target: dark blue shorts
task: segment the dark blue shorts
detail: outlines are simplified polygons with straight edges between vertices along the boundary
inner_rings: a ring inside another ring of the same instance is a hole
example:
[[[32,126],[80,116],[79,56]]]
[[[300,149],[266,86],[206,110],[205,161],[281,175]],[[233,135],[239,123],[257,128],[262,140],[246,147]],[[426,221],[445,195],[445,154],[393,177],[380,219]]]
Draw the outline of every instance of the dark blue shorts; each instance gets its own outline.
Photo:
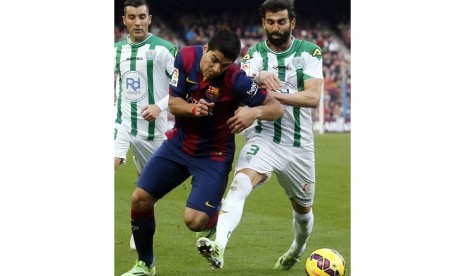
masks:
[[[209,217],[212,217],[218,206],[219,206],[227,184],[229,172],[231,171],[231,162],[220,162],[207,158],[201,158],[193,157],[187,154],[167,140],[161,146],[149,160],[142,172],[138,181],[137,186],[147,192],[155,198],[160,199],[165,195],[178,186],[191,175],[193,176],[192,181],[192,188],[186,203],[187,207],[207,213]]]

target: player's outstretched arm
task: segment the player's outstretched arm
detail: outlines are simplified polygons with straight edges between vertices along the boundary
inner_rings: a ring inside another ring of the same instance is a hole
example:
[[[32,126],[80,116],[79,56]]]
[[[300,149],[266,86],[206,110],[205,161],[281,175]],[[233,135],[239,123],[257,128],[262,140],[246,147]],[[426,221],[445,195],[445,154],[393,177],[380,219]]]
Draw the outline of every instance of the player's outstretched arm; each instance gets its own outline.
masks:
[[[240,107],[235,111],[235,115],[228,120],[227,123],[232,133],[239,133],[251,125],[257,119],[272,121],[281,118],[284,114],[284,109],[282,105],[268,93],[263,104],[263,105],[250,108],[246,106],[244,107]]]
[[[318,107],[320,101],[322,84],[324,79],[313,78],[315,79],[309,79],[304,82],[304,90],[300,92],[291,94],[272,92],[271,93],[279,102],[285,105],[300,107],[309,107],[314,108]]]

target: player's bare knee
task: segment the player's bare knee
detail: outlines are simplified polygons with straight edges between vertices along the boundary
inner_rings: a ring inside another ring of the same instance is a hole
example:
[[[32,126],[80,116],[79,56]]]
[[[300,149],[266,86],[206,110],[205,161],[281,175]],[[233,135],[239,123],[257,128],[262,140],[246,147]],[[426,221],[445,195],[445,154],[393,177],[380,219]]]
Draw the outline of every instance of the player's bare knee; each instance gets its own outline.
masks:
[[[207,224],[208,223],[203,223],[197,220],[188,220],[190,221],[185,221],[186,226],[192,231],[196,232],[203,231],[205,228]]]
[[[155,200],[152,196],[143,190],[139,188],[136,188],[131,197],[131,208],[135,210],[136,211],[143,212],[150,211],[153,207]]]
[[[209,220],[209,217],[205,214],[196,213],[190,212],[185,212],[184,217],[184,221],[187,227],[192,231],[199,232],[199,231],[203,231],[208,224]]]

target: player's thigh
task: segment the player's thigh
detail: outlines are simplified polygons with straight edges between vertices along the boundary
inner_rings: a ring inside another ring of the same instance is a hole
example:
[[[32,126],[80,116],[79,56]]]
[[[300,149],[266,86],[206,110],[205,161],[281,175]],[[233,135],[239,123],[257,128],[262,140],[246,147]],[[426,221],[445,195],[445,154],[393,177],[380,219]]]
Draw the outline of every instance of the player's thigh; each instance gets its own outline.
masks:
[[[176,158],[176,155],[169,151],[164,143],[155,154],[151,157],[142,171],[137,184],[138,187],[144,190],[157,199],[161,199],[161,198],[179,185],[190,176],[190,174],[182,160]]]
[[[228,182],[228,176],[231,169],[231,164],[220,162],[204,158],[206,159],[197,159],[189,168],[192,175],[192,188],[187,201],[186,207],[206,213],[209,217],[213,216],[215,212],[219,207]]]
[[[308,207],[313,205],[315,189],[315,165],[314,154],[312,150],[304,147],[298,148],[289,147],[288,149],[281,152],[282,156],[286,156],[287,161],[284,166],[281,167],[275,171],[278,181],[283,188],[290,199],[292,199],[302,207]]]
[[[163,140],[148,140],[135,137],[134,136],[132,141],[133,149],[133,154],[135,161],[136,166],[139,172],[141,172],[151,157],[161,145],[163,142]]]
[[[116,125],[114,131],[114,156],[115,158],[119,158],[122,160],[122,164],[126,164],[126,156],[128,151],[130,147],[131,141],[130,135],[128,132],[118,125]]]
[[[277,157],[270,146],[270,142],[262,138],[255,137],[247,141],[241,150],[237,158],[237,162],[235,171],[236,173],[241,170],[246,168],[251,169],[266,176],[265,178],[261,181],[259,185],[265,182],[270,178],[273,171],[275,165],[274,163]]]

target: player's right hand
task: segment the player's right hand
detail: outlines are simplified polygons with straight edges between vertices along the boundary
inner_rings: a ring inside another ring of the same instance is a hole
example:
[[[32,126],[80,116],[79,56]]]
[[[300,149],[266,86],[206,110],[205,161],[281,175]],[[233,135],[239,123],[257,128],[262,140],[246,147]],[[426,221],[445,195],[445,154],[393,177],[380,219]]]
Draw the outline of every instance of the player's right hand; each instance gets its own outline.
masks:
[[[192,109],[192,112],[193,116],[197,117],[201,117],[206,116],[210,114],[210,109],[213,108],[214,104],[214,102],[208,102],[203,99],[200,99],[195,105]]]

